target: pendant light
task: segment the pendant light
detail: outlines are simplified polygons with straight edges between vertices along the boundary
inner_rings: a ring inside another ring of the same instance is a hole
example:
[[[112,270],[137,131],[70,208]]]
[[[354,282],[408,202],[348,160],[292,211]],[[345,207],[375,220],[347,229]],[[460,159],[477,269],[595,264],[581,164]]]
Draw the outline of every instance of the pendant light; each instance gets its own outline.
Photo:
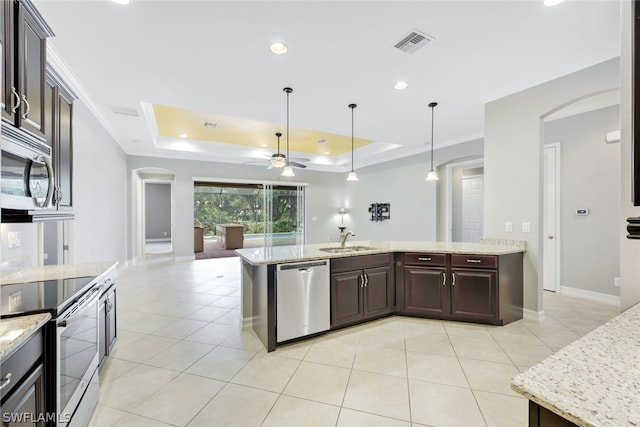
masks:
[[[271,157],[271,165],[276,168],[281,168],[285,166],[286,164],[286,159],[285,155],[280,153],[280,138],[283,134],[279,132],[276,132],[275,135],[277,138],[277,154],[273,154]]]
[[[435,181],[440,180],[433,166],[433,152],[434,146],[433,148],[434,141],[433,137],[434,121],[434,109],[438,104],[435,102],[433,102],[428,105],[431,110],[431,114],[432,118],[431,123],[431,168],[426,177],[426,181]]]
[[[357,104],[349,104],[348,106],[351,110],[351,119],[352,124],[351,129],[351,170],[348,175],[347,181],[359,181],[356,173],[354,170],[354,110],[357,106]]]
[[[287,144],[286,164],[281,175],[281,176],[290,177],[296,176],[292,167],[289,163],[289,104],[289,96],[293,89],[286,86],[283,90],[287,95],[287,105],[286,120],[287,136],[286,134]]]

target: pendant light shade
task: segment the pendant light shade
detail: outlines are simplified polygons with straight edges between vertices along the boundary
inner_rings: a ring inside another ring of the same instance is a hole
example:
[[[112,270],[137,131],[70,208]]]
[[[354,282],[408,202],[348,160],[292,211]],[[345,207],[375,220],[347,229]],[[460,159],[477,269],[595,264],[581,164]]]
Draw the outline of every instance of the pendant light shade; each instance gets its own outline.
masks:
[[[289,163],[289,96],[293,89],[286,86],[283,90],[286,94],[287,99],[286,116],[286,123],[287,135],[286,133],[287,150],[285,164],[283,171],[281,176],[287,177],[291,177],[295,176],[295,174],[292,167]]]
[[[426,181],[435,181],[440,180],[434,168],[433,163],[433,157],[434,141],[433,137],[434,131],[434,109],[438,104],[435,102],[433,102],[428,105],[431,110],[431,164],[431,168],[426,177]]]
[[[349,104],[348,106],[351,110],[351,148],[351,170],[348,175],[347,181],[359,181],[356,173],[354,170],[354,110],[357,106],[357,104]]]

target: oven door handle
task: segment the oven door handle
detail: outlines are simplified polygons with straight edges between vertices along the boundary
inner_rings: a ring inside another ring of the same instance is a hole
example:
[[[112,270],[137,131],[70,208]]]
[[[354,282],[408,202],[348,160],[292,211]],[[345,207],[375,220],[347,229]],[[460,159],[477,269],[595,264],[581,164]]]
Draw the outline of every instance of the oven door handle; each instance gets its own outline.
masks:
[[[68,317],[61,321],[57,323],[57,327],[62,328],[67,328],[68,324],[75,320],[77,316],[75,313],[79,312],[87,306],[91,305],[98,299],[102,286],[97,286],[92,290],[90,295],[87,297],[79,304],[75,307],[71,309],[71,313]]]

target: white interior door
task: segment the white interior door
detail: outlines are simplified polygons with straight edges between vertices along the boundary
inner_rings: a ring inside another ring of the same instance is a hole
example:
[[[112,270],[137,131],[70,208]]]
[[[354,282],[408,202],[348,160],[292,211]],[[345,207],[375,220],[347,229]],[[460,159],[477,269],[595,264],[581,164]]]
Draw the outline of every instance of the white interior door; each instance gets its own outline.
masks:
[[[560,165],[559,154],[559,144],[545,145],[544,152],[543,215],[543,289],[556,292],[559,287],[559,257],[560,253],[559,248],[559,169]]]
[[[477,175],[462,178],[462,241],[467,242],[479,242],[482,236],[483,214],[483,175]]]

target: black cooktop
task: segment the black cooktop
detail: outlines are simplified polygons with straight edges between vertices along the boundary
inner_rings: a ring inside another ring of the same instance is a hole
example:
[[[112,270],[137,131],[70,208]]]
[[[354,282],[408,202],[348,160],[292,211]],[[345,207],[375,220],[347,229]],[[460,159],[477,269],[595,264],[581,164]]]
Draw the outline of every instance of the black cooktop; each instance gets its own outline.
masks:
[[[34,282],[5,285],[0,288],[0,315],[3,317],[44,312],[50,312],[55,319],[66,308],[91,287],[90,283],[96,278],[92,277],[84,277]]]

